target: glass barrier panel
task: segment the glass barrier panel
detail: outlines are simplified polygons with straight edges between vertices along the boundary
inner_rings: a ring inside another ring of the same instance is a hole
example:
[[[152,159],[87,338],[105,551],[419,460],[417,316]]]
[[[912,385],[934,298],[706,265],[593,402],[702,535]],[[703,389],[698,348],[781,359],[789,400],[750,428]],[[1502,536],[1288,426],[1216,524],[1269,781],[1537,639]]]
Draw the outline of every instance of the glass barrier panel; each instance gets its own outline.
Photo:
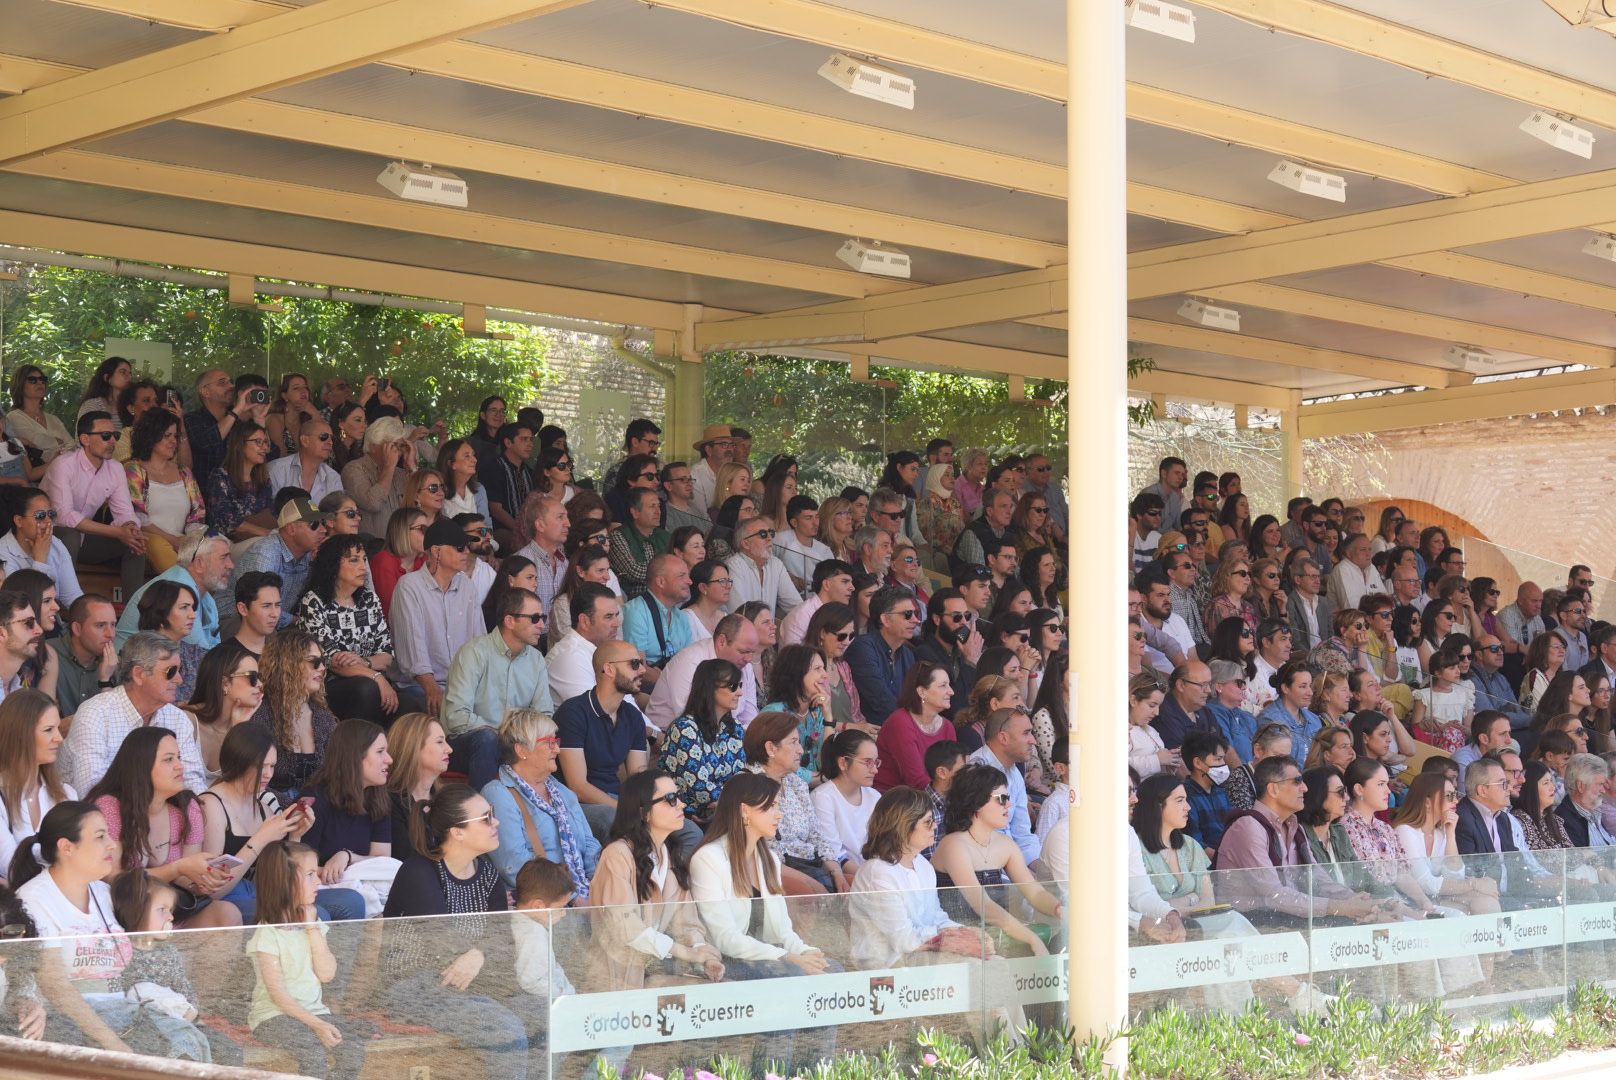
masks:
[[[1189,876],[1155,874],[1130,880],[1130,948],[1129,957],[1130,1014],[1139,1016],[1171,1004],[1193,1016],[1221,1012],[1241,1012],[1257,996],[1277,1009],[1307,1009],[1311,1001],[1307,922],[1308,893],[1274,881],[1270,874],[1230,869]]]
[[[1568,580],[1570,565],[1473,537],[1462,537],[1455,535],[1451,542],[1463,549],[1465,556],[1465,575],[1472,581],[1479,577],[1492,577],[1500,589],[1499,610],[1515,602],[1517,589],[1522,582],[1532,581],[1544,589],[1564,589]],[[1593,609],[1587,613],[1587,624],[1616,617],[1616,593],[1610,578],[1590,572],[1594,583],[1592,589]]]

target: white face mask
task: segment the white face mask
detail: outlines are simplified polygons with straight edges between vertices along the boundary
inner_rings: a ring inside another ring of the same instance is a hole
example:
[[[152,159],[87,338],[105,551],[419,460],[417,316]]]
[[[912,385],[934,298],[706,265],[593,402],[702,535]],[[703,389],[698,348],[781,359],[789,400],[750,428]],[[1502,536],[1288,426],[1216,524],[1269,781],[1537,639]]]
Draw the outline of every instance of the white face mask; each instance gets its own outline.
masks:
[[[1222,785],[1229,779],[1230,773],[1230,768],[1226,765],[1217,765],[1208,770],[1209,778],[1217,785]]]

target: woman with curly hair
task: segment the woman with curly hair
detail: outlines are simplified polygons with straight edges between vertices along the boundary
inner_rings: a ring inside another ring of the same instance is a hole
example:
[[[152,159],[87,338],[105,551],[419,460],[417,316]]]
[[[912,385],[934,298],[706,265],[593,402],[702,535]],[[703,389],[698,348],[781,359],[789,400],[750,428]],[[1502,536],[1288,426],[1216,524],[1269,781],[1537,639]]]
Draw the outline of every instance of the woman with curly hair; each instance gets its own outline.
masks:
[[[338,721],[326,705],[324,684],[325,654],[316,638],[302,629],[288,628],[268,637],[259,663],[265,699],[249,722],[269,729],[277,750],[276,767],[269,787],[284,804],[296,799],[324,763],[328,741]]]

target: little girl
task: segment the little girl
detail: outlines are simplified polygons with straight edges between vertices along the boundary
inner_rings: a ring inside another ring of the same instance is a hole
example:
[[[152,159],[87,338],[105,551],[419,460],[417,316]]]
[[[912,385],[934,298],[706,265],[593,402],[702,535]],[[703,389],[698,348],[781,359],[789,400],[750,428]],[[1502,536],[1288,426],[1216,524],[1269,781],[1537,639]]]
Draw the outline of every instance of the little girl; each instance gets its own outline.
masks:
[[[181,952],[167,940],[174,929],[173,912],[179,896],[172,887],[142,870],[130,870],[114,880],[112,887],[113,912],[118,922],[130,932],[131,956],[123,971],[122,982],[127,1000],[158,1013],[195,1024],[198,1017],[198,997],[186,971]],[[195,1025],[206,1037],[214,1064],[240,1066],[243,1062],[242,1050],[222,1031],[199,1024]]]
[[[258,928],[246,946],[257,973],[247,1022],[260,1041],[287,1049],[298,1061],[298,1072],[308,1076],[356,1078],[364,1066],[366,1044],[375,1029],[363,1020],[336,1017],[324,1003],[321,987],[335,976],[338,965],[326,942],[327,925],[319,919],[315,905],[320,883],[317,851],[303,843],[279,841],[268,844],[257,861]]]

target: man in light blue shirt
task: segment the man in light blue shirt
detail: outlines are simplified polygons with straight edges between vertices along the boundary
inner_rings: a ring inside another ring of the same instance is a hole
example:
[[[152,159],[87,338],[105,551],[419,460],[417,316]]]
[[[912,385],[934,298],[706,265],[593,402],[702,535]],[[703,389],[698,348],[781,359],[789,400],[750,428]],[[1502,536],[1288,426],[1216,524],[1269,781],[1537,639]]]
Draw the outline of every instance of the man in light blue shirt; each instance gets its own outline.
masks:
[[[330,424],[320,417],[304,421],[298,436],[298,453],[285,454],[268,464],[267,471],[272,488],[277,492],[287,487],[295,487],[307,493],[309,500],[317,505],[330,493],[343,490],[342,478],[328,463],[334,448],[333,433]]]
[[[545,616],[537,595],[526,589],[513,589],[506,593],[496,613],[500,623],[490,632],[470,639],[456,652],[448,671],[442,716],[452,749],[451,770],[466,772],[473,787],[481,788],[497,776],[499,764],[498,728],[509,708],[528,708],[548,713],[554,710],[546,663],[537,646],[543,635]]]
[[[178,560],[175,565],[145,584],[128,599],[116,629],[116,644],[120,650],[128,639],[138,631],[140,600],[154,581],[169,580],[188,587],[197,593],[197,615],[191,632],[184,640],[211,650],[221,643],[219,609],[213,593],[231,582],[234,565],[229,538],[216,535],[195,534],[187,537],[178,549]]]
[[[984,745],[968,757],[968,763],[990,765],[1005,775],[1010,798],[1010,816],[1006,834],[1015,841],[1029,863],[1041,854],[1042,846],[1032,829],[1026,785],[1018,766],[1030,759],[1035,748],[1031,718],[1024,710],[1007,708],[993,711],[984,724]]]
[[[282,609],[276,629],[283,629],[291,624],[311,570],[313,554],[325,537],[330,515],[318,510],[308,499],[293,497],[279,511],[277,531],[260,539],[245,549],[236,564],[231,586],[248,572],[256,571],[272,573],[280,577]],[[232,606],[229,623],[224,628],[233,634],[239,621]]]
[[[650,562],[647,575],[648,591],[628,602],[623,609],[623,637],[642,651],[649,667],[642,685],[652,686],[664,663],[693,641],[690,613],[680,607],[690,595],[690,571],[682,557],[669,553],[657,556]]]

